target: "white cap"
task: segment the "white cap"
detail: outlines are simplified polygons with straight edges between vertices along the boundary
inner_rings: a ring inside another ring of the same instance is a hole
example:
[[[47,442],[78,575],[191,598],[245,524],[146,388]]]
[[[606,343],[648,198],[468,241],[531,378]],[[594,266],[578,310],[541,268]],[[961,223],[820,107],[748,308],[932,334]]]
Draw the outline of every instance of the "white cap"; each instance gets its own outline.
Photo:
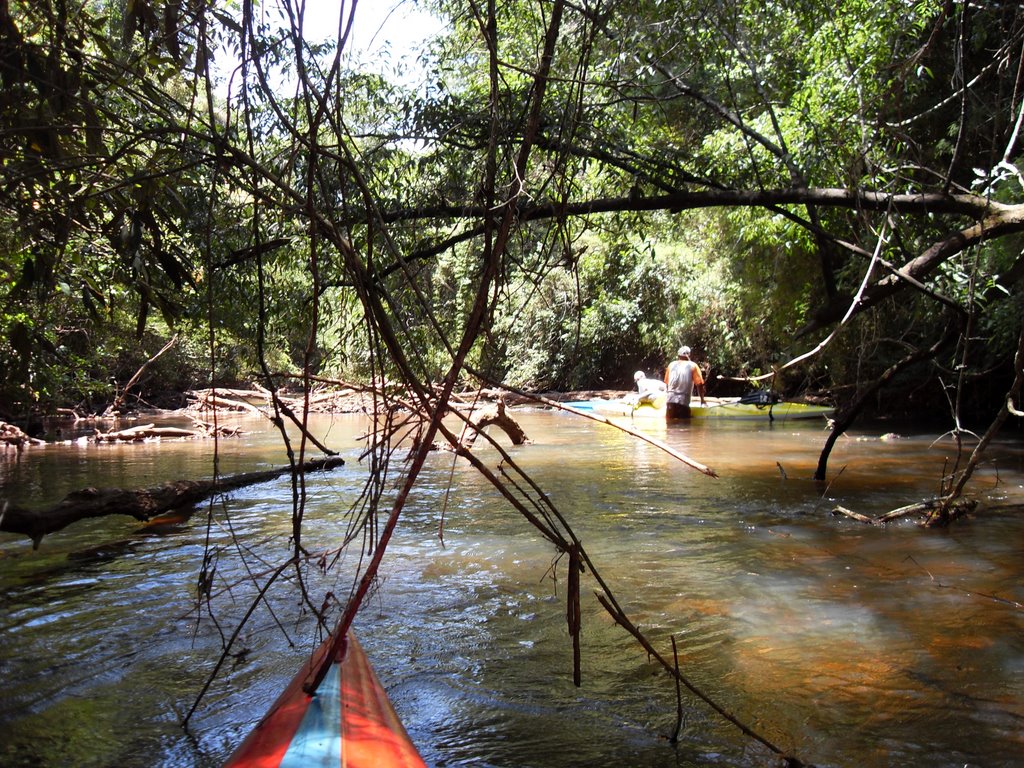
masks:
[[[643,371],[636,371],[634,375],[634,381],[638,381],[644,378],[646,378],[645,372]]]
[[[691,352],[691,347],[683,345],[679,348],[678,352],[678,356],[682,357],[683,356],[689,356]]]

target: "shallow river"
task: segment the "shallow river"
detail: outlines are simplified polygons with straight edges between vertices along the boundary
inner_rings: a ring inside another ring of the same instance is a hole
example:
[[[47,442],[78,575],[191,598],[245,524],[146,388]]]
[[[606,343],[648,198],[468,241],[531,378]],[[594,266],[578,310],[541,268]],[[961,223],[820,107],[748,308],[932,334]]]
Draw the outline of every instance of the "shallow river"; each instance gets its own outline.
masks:
[[[532,443],[509,450],[568,518],[619,602],[665,655],[675,637],[682,672],[726,710],[780,749],[818,766],[1024,766],[1024,515],[1008,508],[1024,503],[1024,448],[1018,432],[1000,443],[972,486],[983,503],[975,515],[944,530],[923,529],[909,519],[878,528],[829,514],[837,504],[872,516],[933,495],[955,447],[932,432],[881,441],[882,427],[840,439],[831,459],[828,485],[809,480],[825,437],[821,424],[650,426],[651,434],[719,472],[715,480],[687,468],[656,448],[602,425],[558,412],[516,411]],[[290,553],[292,486],[285,479],[246,488],[180,522],[154,528],[114,517],[78,523],[32,547],[27,540],[0,534],[0,766],[217,766],[223,761],[283,688],[317,638],[290,574],[268,590],[271,611],[259,607],[189,723],[181,727],[253,593]],[[572,685],[572,650],[565,623],[564,563],[551,570],[556,553],[470,468],[435,452],[409,504],[384,566],[382,582],[355,623],[363,645],[426,761],[433,766],[762,766],[775,764],[771,751],[685,693],[679,743],[670,744],[678,704],[671,680],[599,606],[590,575],[583,575],[582,687]],[[212,440],[124,446],[56,446],[0,455],[3,498],[42,507],[83,486],[139,487],[212,474]],[[345,511],[368,473],[360,458],[365,423],[358,417],[319,417],[314,428],[348,460],[344,468],[309,478],[304,543],[312,552],[335,548],[346,529]],[[223,474],[282,465],[280,439],[255,421],[244,421],[248,434],[218,442],[219,469]],[[322,575],[315,566],[306,574],[311,600],[318,606],[328,592],[347,593],[356,552]],[[213,595],[198,621],[195,596],[205,551],[216,554]],[[481,444],[477,454],[496,467],[497,452]]]

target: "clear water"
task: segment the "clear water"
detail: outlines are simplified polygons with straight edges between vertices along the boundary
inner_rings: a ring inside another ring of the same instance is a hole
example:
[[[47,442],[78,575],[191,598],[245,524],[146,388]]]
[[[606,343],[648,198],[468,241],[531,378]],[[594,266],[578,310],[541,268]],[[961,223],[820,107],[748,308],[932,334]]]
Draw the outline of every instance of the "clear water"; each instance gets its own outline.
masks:
[[[1007,766],[1024,764],[1024,448],[1010,436],[973,484],[983,504],[976,515],[945,530],[924,530],[909,519],[878,529],[829,514],[836,503],[872,515],[931,496],[955,450],[933,433],[880,441],[881,429],[841,439],[830,463],[830,485],[810,481],[825,434],[820,424],[644,426],[655,436],[720,473],[712,480],[620,432],[564,413],[516,412],[532,443],[508,449],[570,521],[616,598],[665,655],[675,637],[683,674],[739,720],[785,751],[818,766]],[[188,519],[155,528],[115,517],[80,523],[45,539],[36,552],[25,539],[0,535],[0,765],[219,766],[266,710],[319,639],[290,569],[271,587],[246,629],[185,731],[181,725],[219,657],[220,648],[269,576],[290,554],[291,486],[286,480],[245,488]],[[379,583],[355,628],[425,761],[434,766],[764,766],[775,756],[684,691],[679,744],[668,740],[676,724],[676,692],[671,680],[599,606],[590,574],[582,576],[582,687],[572,685],[572,649],[565,622],[564,562],[473,469],[440,452],[433,454],[392,544]],[[135,487],[212,474],[212,441],[119,446],[54,446],[0,458],[4,499],[44,506],[85,485]],[[341,470],[309,478],[304,543],[312,553],[334,550],[347,529],[345,510],[368,473],[359,458],[365,422],[358,417],[317,417],[316,430],[349,461]],[[244,421],[250,433],[217,446],[221,473],[276,467],[285,461],[278,439],[257,422]],[[314,562],[302,570],[312,603],[347,593],[359,545],[324,574]],[[196,588],[205,550],[217,553],[212,606],[197,621]],[[494,468],[500,457],[481,443],[478,454]]]

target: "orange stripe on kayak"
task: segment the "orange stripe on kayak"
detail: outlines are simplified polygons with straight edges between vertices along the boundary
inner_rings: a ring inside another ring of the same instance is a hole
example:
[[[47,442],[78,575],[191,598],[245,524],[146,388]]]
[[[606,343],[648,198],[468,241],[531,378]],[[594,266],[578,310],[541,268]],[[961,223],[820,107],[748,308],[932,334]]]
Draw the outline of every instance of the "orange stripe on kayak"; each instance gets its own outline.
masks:
[[[391,703],[354,635],[349,633],[348,647],[341,669],[342,703],[342,765],[347,768],[425,768],[425,764],[409,738]]]

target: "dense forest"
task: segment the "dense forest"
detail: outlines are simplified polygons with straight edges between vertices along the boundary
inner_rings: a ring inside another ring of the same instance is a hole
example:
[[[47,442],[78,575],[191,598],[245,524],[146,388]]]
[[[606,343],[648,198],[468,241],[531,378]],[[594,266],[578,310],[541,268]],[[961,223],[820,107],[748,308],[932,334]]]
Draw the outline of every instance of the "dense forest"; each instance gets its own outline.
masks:
[[[273,412],[295,467],[317,446],[304,432],[295,457],[284,417],[303,423],[282,397],[335,385],[366,390],[379,417],[369,454],[370,479],[351,512],[366,559],[338,613],[336,637],[343,637],[368,590],[426,456],[441,442],[482,473],[560,554],[578,610],[581,573],[595,581],[603,607],[644,644],[565,519],[507,456],[500,473],[481,462],[447,421],[454,393],[630,388],[633,370],[659,371],[685,342],[706,371],[710,394],[738,394],[752,385],[828,398],[838,406],[834,435],[867,411],[939,421],[958,434],[1019,423],[1024,359],[1024,176],[1018,166],[1024,117],[1024,7],[1014,2],[659,0],[432,0],[414,5],[440,22],[415,52],[361,50],[352,40],[367,37],[356,1],[342,2],[329,28],[310,28],[305,0],[0,0],[0,277],[0,420],[22,423],[66,409],[85,415],[122,407],[179,406],[185,390],[256,385],[273,395]],[[274,571],[259,596],[285,571],[317,567],[303,547],[304,485],[297,471],[288,560]],[[949,499],[961,494],[971,464],[942,480]],[[208,552],[198,582],[207,597],[216,571]],[[310,611],[321,615],[317,597],[302,593]]]

